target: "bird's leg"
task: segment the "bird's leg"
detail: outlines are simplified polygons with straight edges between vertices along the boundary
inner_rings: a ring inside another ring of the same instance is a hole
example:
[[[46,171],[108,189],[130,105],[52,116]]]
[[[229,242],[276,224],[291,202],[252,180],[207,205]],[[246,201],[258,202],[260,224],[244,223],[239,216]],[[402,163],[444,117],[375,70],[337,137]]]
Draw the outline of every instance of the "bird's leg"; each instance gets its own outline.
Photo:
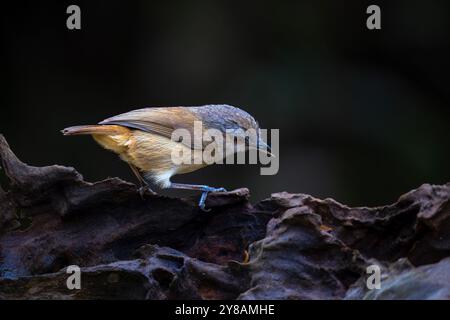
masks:
[[[213,192],[226,192],[226,188],[216,188],[205,185],[184,184],[182,183],[171,183],[170,188],[182,189],[191,190],[201,191],[202,193],[199,202],[199,206],[202,210],[207,211],[209,211],[205,209],[205,203],[208,193]]]
[[[140,172],[134,165],[130,164],[129,165],[132,171],[138,179],[140,183],[141,187],[138,190],[139,193],[142,198],[143,198],[146,191],[148,191],[153,194],[156,194],[150,187],[149,185],[145,179],[141,174]]]

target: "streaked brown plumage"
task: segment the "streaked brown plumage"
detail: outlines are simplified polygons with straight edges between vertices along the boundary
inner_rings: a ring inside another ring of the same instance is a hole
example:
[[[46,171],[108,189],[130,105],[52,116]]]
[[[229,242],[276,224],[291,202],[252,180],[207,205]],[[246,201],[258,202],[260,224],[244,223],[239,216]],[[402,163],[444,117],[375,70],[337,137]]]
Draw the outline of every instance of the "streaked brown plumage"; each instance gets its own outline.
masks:
[[[194,121],[202,121],[202,130],[213,129],[219,130],[225,134],[226,130],[244,130],[253,129],[259,132],[259,126],[253,117],[241,109],[227,105],[207,105],[199,107],[161,107],[138,109],[106,119],[97,125],[90,125],[70,127],[62,130],[64,135],[91,135],[101,146],[118,154],[124,161],[128,163],[141,182],[147,184],[148,180],[163,188],[183,188],[203,191],[202,199],[200,205],[204,207],[207,192],[224,190],[223,188],[217,189],[205,186],[189,185],[172,183],[170,179],[173,175],[191,172],[206,166],[206,163],[194,164],[174,164],[171,157],[173,148],[184,148],[191,151],[196,148],[192,143],[178,142],[171,140],[172,132],[177,129],[185,129],[194,137]],[[252,146],[257,148],[261,145],[267,146],[262,140],[248,142]],[[203,144],[200,148],[204,148]]]

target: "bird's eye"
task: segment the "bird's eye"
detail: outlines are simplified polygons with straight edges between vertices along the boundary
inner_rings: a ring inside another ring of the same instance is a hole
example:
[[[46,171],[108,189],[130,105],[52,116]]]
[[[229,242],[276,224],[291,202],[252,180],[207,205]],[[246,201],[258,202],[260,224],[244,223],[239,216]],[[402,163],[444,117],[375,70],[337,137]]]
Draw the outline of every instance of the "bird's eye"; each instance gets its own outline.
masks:
[[[250,140],[249,136],[247,136],[246,135],[245,140],[246,145],[248,145]]]

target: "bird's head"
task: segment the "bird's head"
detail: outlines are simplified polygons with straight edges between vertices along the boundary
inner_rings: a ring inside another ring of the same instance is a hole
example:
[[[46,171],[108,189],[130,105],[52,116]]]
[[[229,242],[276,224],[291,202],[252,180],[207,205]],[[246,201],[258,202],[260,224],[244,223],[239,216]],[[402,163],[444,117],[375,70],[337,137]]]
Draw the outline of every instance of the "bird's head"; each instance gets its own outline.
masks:
[[[271,152],[271,148],[264,140],[261,133],[261,129],[257,121],[249,114],[241,109],[237,109],[236,117],[234,117],[235,123],[237,126],[237,130],[234,130],[233,134],[238,138],[238,144],[240,140],[241,141],[245,141],[245,150],[257,150],[271,156],[275,156]]]

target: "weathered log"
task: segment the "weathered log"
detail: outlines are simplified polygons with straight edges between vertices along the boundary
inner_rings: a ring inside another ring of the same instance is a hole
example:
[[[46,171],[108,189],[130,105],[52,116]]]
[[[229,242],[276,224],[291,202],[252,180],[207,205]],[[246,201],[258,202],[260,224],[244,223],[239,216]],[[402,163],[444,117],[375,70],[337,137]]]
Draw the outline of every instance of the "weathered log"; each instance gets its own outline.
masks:
[[[110,298],[133,299],[341,299],[347,297],[368,298],[381,296],[368,294],[364,287],[367,265],[376,263],[389,275],[390,266],[399,259],[406,259],[411,263],[410,270],[426,264],[435,264],[450,255],[450,184],[439,186],[426,184],[404,195],[395,204],[374,208],[350,208],[331,199],[321,200],[305,194],[278,193],[256,204],[249,203],[249,190],[244,188],[225,193],[211,194],[206,202],[211,212],[202,212],[197,206],[198,196],[187,198],[173,198],[149,194],[141,198],[135,185],[115,178],[93,183],[86,182],[75,169],[62,166],[33,167],[21,162],[10,149],[4,137],[0,134],[0,159],[9,184],[0,188],[0,299],[39,299],[56,298],[73,299]],[[82,271],[82,290],[68,290],[66,268],[70,265],[79,265]],[[434,296],[424,291],[421,297],[428,298]],[[429,281],[438,282],[438,274]],[[447,268],[447,264],[440,264],[438,268]],[[413,296],[421,298],[420,291]]]

